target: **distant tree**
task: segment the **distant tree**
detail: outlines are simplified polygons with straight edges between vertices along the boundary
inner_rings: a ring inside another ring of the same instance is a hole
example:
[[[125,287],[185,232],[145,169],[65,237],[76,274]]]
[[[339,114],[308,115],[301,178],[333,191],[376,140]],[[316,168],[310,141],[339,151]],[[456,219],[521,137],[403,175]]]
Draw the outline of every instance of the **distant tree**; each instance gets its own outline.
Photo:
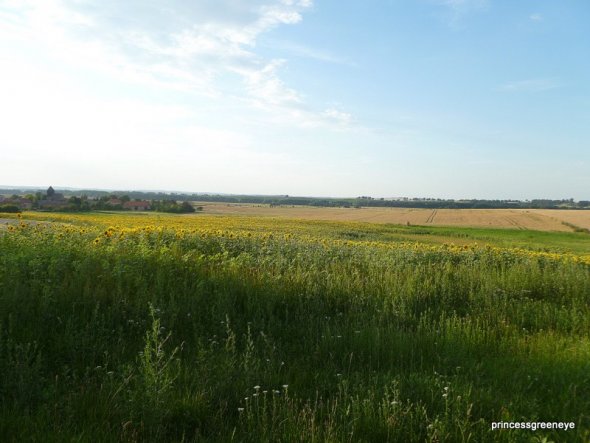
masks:
[[[186,213],[190,213],[195,212],[195,208],[189,202],[185,201],[180,205],[180,208],[181,212]]]
[[[177,213],[188,213],[195,212],[195,207],[187,201],[185,201],[180,204],[174,200],[167,199],[165,200],[152,200],[151,205],[152,209],[158,212]]]
[[[82,201],[81,198],[74,196],[69,198],[69,202],[70,206],[75,207],[73,208],[79,209],[81,205]]]
[[[0,213],[17,213],[21,212],[20,208],[18,206],[14,205],[0,205]]]

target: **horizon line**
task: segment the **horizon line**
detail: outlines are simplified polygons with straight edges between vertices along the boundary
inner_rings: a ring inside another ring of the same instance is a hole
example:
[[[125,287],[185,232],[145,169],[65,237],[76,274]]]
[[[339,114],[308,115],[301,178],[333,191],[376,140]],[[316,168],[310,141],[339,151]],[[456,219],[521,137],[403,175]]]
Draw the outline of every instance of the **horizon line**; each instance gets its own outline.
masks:
[[[151,189],[125,189],[103,188],[61,186],[55,186],[51,185],[47,186],[23,185],[0,185],[0,193],[5,190],[36,191],[41,191],[46,190],[49,186],[57,190],[73,192],[80,191],[107,192],[112,193],[136,192],[153,193],[198,195],[219,196],[267,197],[300,198],[329,199],[358,199],[367,198],[375,200],[386,200],[391,201],[416,199],[421,200],[471,201],[475,200],[492,201],[508,201],[521,202],[539,200],[564,201],[575,201],[573,202],[586,201],[582,199],[577,200],[571,197],[567,198],[526,198],[522,199],[516,198],[482,198],[474,197],[470,198],[464,197],[459,198],[445,197],[419,197],[401,196],[391,197],[365,195],[349,196],[344,197],[313,195],[293,195],[286,193],[276,193],[270,194],[256,193],[246,194],[242,193],[220,192],[187,191],[175,190]]]

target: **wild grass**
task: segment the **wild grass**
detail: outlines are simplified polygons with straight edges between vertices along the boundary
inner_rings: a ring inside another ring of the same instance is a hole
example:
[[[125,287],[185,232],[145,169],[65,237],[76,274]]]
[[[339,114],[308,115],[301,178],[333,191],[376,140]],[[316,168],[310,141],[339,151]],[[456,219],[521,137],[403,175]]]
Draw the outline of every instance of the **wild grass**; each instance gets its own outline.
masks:
[[[119,220],[128,227],[106,228],[102,221],[81,216],[71,225],[27,225],[0,234],[0,432],[3,441],[96,441],[384,442],[587,441],[590,437],[590,266],[572,255],[487,247],[455,248],[396,242],[388,233],[348,224],[242,220],[236,227],[222,217],[198,228],[177,217],[159,218],[162,228]],[[491,421],[571,421],[577,425],[573,431],[491,430]]]

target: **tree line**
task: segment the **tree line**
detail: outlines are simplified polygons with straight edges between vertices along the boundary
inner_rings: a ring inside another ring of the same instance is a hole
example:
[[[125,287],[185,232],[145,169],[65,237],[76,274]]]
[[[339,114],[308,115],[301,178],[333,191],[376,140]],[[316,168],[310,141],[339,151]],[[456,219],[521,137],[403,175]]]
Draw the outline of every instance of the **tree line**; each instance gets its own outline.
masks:
[[[147,191],[124,191],[114,192],[91,190],[74,191],[70,190],[59,190],[65,197],[69,197],[71,210],[109,209],[120,209],[108,204],[109,199],[116,198],[123,202],[133,200],[141,200],[150,201],[154,210],[165,212],[189,212],[189,201],[258,204],[276,206],[296,206],[339,207],[347,208],[378,207],[444,209],[590,209],[590,200],[557,199],[509,200],[495,199],[465,199],[403,198],[395,199],[375,198],[368,196],[361,196],[353,198],[307,197],[283,195],[241,195],[155,192]],[[34,202],[40,198],[42,192],[30,193],[24,196]],[[12,189],[1,191],[4,195],[17,194],[23,195],[22,190]]]

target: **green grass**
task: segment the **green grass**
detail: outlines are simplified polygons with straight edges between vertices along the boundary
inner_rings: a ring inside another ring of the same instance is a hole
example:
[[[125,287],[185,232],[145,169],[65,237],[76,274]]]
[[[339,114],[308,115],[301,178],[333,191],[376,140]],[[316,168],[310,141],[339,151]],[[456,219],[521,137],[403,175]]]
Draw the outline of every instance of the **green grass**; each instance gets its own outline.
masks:
[[[489,244],[500,247],[514,248],[515,247],[536,250],[567,252],[582,254],[590,254],[590,235],[582,232],[554,232],[527,230],[478,228],[412,227],[408,231],[408,237],[417,240],[439,242],[444,242]]]
[[[492,228],[448,227],[384,225],[377,225],[365,223],[355,223],[355,229],[335,229],[340,238],[356,240],[391,241],[413,241],[423,243],[438,244],[445,243],[490,245],[507,248],[519,248],[544,251],[567,252],[579,254],[590,254],[590,235],[583,232],[556,232]],[[321,226],[338,226],[333,222],[314,222]]]
[[[180,238],[173,230],[141,232],[93,246],[92,240],[105,229],[98,227],[87,232],[25,229],[0,235],[0,432],[3,441],[218,441],[263,442],[322,441],[379,442],[442,442],[587,441],[590,436],[590,268],[584,264],[482,250],[461,254],[416,248],[387,249],[359,244],[320,244],[298,234],[289,239],[191,234]],[[412,238],[438,243],[441,237],[543,249],[588,253],[585,235],[515,231],[405,227],[296,222],[302,231],[332,238],[389,242]],[[491,421],[574,421],[577,427],[570,431],[491,430]],[[275,232],[287,232],[293,225],[273,220]]]

